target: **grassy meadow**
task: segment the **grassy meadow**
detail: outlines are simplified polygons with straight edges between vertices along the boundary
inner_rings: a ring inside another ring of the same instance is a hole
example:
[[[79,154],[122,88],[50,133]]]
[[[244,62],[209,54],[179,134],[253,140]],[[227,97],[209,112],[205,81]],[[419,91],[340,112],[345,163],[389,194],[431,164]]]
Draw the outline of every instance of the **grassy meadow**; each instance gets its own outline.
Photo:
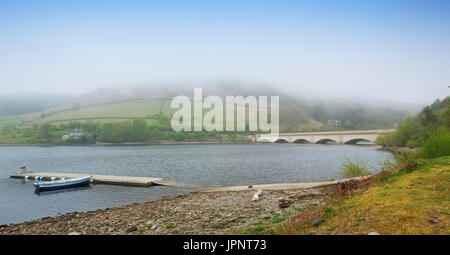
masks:
[[[174,110],[170,108],[170,100],[160,99],[144,99],[140,100],[136,100],[100,105],[90,106],[78,109],[58,112],[46,117],[38,119],[29,123],[29,125],[37,124],[61,122],[68,122],[69,120],[84,121],[88,120],[99,121],[103,123],[108,123],[122,121],[135,118],[146,118],[150,115],[157,114],[161,112],[169,116]]]

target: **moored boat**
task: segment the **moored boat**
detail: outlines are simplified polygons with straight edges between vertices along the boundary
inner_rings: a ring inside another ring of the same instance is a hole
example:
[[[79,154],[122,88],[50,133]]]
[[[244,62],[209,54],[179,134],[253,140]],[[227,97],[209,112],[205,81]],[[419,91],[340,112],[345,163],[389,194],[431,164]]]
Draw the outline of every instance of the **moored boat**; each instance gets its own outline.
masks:
[[[79,177],[66,179],[63,179],[51,181],[38,181],[34,183],[34,184],[36,191],[45,191],[61,189],[70,188],[86,185],[88,185],[91,179],[91,176],[83,176]]]

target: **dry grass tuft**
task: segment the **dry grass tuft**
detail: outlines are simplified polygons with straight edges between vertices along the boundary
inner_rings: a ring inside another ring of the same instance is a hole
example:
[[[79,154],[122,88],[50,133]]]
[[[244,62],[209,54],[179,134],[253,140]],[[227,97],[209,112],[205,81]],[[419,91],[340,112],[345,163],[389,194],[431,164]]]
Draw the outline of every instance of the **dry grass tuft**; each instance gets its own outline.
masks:
[[[305,234],[309,234],[310,230],[313,226],[313,224],[311,224],[311,220],[316,217],[320,217],[321,213],[325,207],[325,205],[321,205],[313,208],[307,208],[298,214],[290,218],[283,224],[278,227],[275,231],[276,234],[286,235]]]

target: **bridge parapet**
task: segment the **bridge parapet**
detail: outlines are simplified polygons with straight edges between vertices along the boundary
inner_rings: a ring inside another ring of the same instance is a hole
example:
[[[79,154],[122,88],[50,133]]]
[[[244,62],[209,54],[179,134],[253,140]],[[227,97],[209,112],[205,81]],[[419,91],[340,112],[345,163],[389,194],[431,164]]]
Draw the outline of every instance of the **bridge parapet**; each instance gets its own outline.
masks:
[[[291,133],[269,134],[260,134],[256,136],[256,142],[265,143],[273,143],[277,142],[292,143],[325,143],[329,141],[333,141],[340,144],[354,144],[360,141],[365,141],[374,142],[378,135],[382,134],[393,133],[396,129],[381,129],[377,130],[363,130],[341,131],[333,131],[313,132]]]

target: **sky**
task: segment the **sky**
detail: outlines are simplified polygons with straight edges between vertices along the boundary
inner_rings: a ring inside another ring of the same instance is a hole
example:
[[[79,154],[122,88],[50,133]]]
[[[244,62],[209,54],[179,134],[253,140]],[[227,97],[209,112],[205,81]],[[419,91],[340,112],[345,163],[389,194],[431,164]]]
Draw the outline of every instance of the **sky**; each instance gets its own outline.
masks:
[[[76,94],[111,86],[133,86],[150,82],[197,83],[208,81],[232,80],[273,85],[283,90],[306,96],[331,96],[363,99],[367,97],[410,103],[431,103],[436,98],[442,98],[450,94],[450,1],[417,0],[401,1],[390,0],[332,1],[315,0],[309,1],[233,1],[113,1],[39,1],[1,0],[0,5],[0,94],[29,92],[70,93]]]

